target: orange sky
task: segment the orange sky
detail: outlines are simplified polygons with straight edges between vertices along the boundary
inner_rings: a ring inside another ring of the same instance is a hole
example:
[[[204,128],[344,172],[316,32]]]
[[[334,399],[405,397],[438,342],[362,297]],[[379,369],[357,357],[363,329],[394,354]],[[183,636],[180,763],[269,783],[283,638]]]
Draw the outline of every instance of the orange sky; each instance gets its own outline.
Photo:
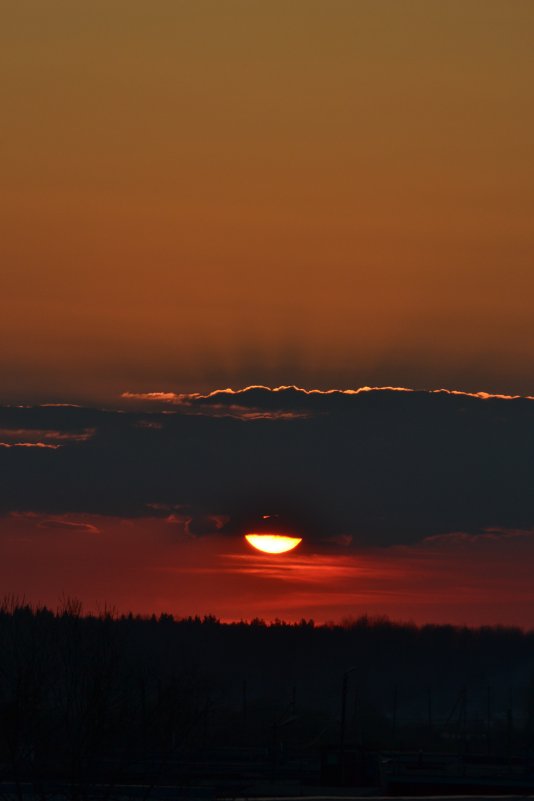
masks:
[[[431,538],[412,546],[355,550],[325,544],[325,550],[303,543],[297,551],[276,557],[253,553],[241,538],[217,536],[191,537],[177,519],[120,519],[94,515],[58,516],[27,514],[0,517],[0,583],[3,589],[36,604],[46,604],[55,609],[63,596],[79,597],[88,611],[114,607],[119,611],[146,614],[169,612],[178,616],[214,614],[224,620],[250,619],[256,616],[271,620],[277,617],[289,621],[312,617],[319,623],[364,615],[387,615],[395,620],[476,625],[518,625],[531,629],[534,616],[534,594],[531,567],[534,556],[534,533],[496,531],[474,536],[456,534]]]
[[[526,367],[534,358],[533,297],[533,239],[534,7],[530,0],[451,0],[444,2],[381,0],[196,0],[192,2],[124,0],[87,2],[20,0],[3,5],[0,32],[3,125],[1,134],[0,251],[2,299],[0,368],[3,400],[108,398],[123,391],[202,390],[255,383],[318,386],[391,385],[534,393]]]

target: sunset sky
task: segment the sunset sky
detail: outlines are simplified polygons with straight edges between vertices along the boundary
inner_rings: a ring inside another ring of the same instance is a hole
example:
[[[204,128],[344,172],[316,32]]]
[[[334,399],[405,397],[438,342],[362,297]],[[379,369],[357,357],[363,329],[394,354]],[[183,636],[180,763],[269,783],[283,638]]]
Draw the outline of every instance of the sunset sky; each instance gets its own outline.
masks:
[[[534,397],[534,225],[534,4],[528,0],[157,0],[8,0],[0,8],[1,127],[0,234],[0,584],[4,590],[54,605],[62,592],[80,596],[89,607],[110,602],[124,611],[218,614],[228,620],[248,616],[331,619],[366,613],[435,621],[534,624],[534,597],[527,568],[534,556],[534,399],[471,397],[476,393]],[[294,553],[274,558],[252,553],[242,535],[268,512],[304,542]],[[253,386],[333,390],[384,387],[415,389],[330,395],[249,390],[236,396],[216,390]]]

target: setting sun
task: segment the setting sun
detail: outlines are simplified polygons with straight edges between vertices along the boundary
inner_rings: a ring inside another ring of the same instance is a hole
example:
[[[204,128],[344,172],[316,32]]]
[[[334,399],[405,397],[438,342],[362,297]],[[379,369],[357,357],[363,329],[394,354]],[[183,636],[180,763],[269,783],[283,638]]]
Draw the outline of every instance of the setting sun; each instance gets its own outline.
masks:
[[[266,553],[275,554],[283,553],[291,550],[297,547],[301,543],[302,538],[273,534],[258,534],[252,533],[245,535],[245,538],[250,545],[256,549]]]

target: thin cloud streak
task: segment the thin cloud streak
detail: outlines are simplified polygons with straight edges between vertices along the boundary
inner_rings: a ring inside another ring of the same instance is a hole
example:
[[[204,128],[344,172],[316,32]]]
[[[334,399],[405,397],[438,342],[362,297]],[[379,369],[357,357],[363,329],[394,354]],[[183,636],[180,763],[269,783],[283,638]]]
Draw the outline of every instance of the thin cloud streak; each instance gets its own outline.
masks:
[[[0,439],[5,446],[13,445],[20,446],[55,447],[59,447],[65,444],[86,442],[95,436],[96,429],[92,428],[85,429],[78,431],[71,431],[51,430],[36,428],[11,428],[5,427],[0,429]]]
[[[14,442],[10,443],[6,442],[0,442],[0,448],[10,449],[11,448],[30,448],[45,449],[56,450],[63,446],[57,444],[38,442]]]

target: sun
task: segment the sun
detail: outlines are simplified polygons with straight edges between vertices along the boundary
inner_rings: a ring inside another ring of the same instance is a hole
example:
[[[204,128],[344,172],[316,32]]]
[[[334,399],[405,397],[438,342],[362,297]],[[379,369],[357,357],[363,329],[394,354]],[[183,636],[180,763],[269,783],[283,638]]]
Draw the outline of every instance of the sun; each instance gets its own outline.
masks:
[[[250,545],[256,549],[263,552],[273,554],[280,554],[291,550],[295,548],[302,542],[302,538],[288,536],[275,534],[263,534],[251,533],[244,536]]]

